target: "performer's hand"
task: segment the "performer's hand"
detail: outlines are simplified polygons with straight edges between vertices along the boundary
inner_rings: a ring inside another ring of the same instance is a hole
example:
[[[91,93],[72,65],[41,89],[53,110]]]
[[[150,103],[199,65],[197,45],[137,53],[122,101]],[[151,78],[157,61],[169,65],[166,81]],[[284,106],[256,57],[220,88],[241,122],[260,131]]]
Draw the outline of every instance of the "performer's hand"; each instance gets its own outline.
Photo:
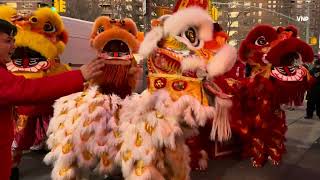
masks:
[[[96,59],[80,67],[80,70],[83,76],[86,81],[90,80],[102,75],[103,73],[103,68],[105,67],[106,63],[106,61],[102,59]]]

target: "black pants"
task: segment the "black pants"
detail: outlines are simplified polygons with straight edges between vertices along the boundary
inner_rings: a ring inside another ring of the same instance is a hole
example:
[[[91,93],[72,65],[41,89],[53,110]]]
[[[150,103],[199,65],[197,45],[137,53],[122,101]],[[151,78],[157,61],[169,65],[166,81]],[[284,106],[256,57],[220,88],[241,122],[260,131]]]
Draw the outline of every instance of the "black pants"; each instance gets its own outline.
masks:
[[[307,102],[307,117],[313,117],[313,113],[315,109],[316,111],[316,113],[319,118],[320,118],[320,99],[310,98],[309,98]]]

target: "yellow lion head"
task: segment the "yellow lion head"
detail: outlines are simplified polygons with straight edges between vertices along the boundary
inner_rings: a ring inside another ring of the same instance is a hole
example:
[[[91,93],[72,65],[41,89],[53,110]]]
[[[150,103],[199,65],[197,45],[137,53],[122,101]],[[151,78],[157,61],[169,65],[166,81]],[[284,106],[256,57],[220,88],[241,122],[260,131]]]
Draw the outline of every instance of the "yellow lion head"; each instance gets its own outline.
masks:
[[[12,62],[7,65],[8,69],[13,72],[38,72],[49,68],[55,63],[55,59],[58,55],[62,53],[68,40],[68,36],[65,30],[61,17],[57,13],[53,11],[49,8],[41,8],[28,15],[23,16],[18,14],[14,9],[8,7],[2,6],[0,9],[0,18],[7,20],[17,26],[18,32],[15,38],[16,42],[16,49],[12,57]]]

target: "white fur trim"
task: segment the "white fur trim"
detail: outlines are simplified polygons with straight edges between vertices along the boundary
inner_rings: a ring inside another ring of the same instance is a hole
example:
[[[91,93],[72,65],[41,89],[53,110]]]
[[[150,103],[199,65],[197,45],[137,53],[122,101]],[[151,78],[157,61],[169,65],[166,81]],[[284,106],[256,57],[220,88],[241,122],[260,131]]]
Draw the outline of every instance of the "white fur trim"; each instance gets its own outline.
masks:
[[[209,78],[215,77],[221,75],[222,75],[230,70],[234,65],[236,61],[237,57],[237,50],[232,46],[228,45],[224,45],[217,53],[214,57],[210,59],[208,64],[207,66],[207,70]]]
[[[159,26],[154,28],[148,33],[146,35],[143,41],[140,46],[139,50],[139,54],[145,58],[157,48],[157,44],[164,36],[163,32],[163,28]]]
[[[212,39],[213,29],[213,22],[211,18],[206,11],[198,7],[191,7],[179,11],[172,15],[172,16],[165,20],[164,25],[164,33],[167,34],[178,35],[188,27],[191,26],[195,26],[199,27],[198,32],[199,30],[199,35],[201,40],[208,41]]]
[[[217,96],[215,100],[216,113],[214,119],[210,136],[212,140],[217,140],[220,142],[226,141],[230,139],[232,135],[230,123],[230,109],[232,106],[232,101],[229,99],[223,99]]]
[[[202,59],[197,56],[189,56],[191,57],[184,58],[181,63],[181,68],[183,72],[186,71],[197,71],[199,69],[205,69],[205,63]]]

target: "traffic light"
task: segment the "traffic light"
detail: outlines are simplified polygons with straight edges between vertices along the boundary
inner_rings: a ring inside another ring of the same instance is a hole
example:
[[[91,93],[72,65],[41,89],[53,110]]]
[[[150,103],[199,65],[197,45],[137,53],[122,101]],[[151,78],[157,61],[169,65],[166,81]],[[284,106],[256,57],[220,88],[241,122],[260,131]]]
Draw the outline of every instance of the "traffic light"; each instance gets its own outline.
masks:
[[[310,43],[308,44],[313,45],[317,45],[318,42],[317,37],[314,36],[310,38]]]
[[[66,12],[66,1],[64,0],[60,0],[59,3],[60,1],[59,6],[59,12],[63,12],[62,13]]]
[[[54,0],[54,1],[53,5],[55,9],[59,12],[60,7],[59,9],[60,6],[60,3],[59,2],[61,1],[57,0]]]
[[[62,13],[66,12],[66,0],[53,0],[53,6],[56,11],[60,13],[61,11]]]
[[[213,20],[216,21],[218,20],[219,14],[217,13],[219,13],[217,8],[214,6],[211,8],[211,15]]]

